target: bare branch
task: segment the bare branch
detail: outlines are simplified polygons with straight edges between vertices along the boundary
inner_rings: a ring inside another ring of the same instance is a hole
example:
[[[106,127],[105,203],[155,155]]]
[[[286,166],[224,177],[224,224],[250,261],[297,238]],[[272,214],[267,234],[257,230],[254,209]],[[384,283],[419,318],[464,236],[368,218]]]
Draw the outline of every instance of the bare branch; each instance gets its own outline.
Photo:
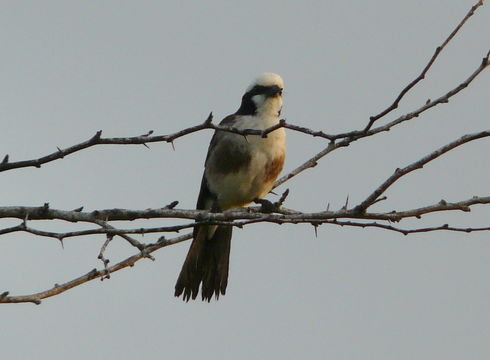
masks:
[[[5,292],[0,295],[0,303],[18,303],[29,302],[37,304],[40,304],[42,299],[60,294],[74,287],[103,276],[106,276],[127,267],[131,267],[138,261],[148,256],[145,254],[141,253],[136,255],[131,256],[116,264],[100,270],[94,269],[84,275],[62,284],[56,284],[50,289],[33,294],[17,296],[9,296],[9,291]],[[164,247],[178,243],[187,240],[193,236],[189,233],[188,235],[184,235],[168,240],[161,241],[151,245],[147,246],[145,250],[148,255]]]
[[[317,226],[324,223],[336,225],[370,227],[377,227],[400,232],[406,234],[425,231],[448,230],[471,232],[490,230],[490,228],[454,228],[447,226],[407,230],[403,229],[398,229],[390,225],[371,223],[364,224],[352,222],[339,221],[340,218],[357,218],[377,220],[398,221],[404,218],[414,217],[419,218],[424,214],[440,211],[456,210],[469,211],[471,205],[482,204],[490,204],[490,196],[486,197],[474,197],[467,200],[454,203],[449,203],[443,200],[436,204],[426,207],[399,212],[379,213],[366,213],[361,216],[351,210],[343,210],[336,212],[328,211],[316,213],[302,213],[287,209],[281,209],[281,214],[267,214],[255,213],[244,210],[221,213],[210,213],[204,214],[199,211],[189,211],[195,213],[197,218],[208,217],[210,224],[218,224],[220,220],[225,221],[248,218],[251,220],[227,223],[239,227],[258,222],[269,222],[279,224],[292,223],[290,224],[307,223]],[[112,266],[107,267],[108,263],[104,262],[104,269],[99,270],[95,269],[79,277],[60,285],[56,284],[50,289],[33,294],[17,296],[9,296],[8,290],[0,294],[0,303],[15,303],[28,302],[40,304],[42,299],[60,294],[72,288],[97,278],[106,277],[119,270],[133,265],[138,261],[152,253],[160,249],[192,238],[191,233],[168,240],[162,237],[155,243],[145,246],[144,250],[137,254],[129,257]],[[104,228],[100,230],[110,231],[115,229]],[[53,211],[51,208],[46,211]]]
[[[407,229],[391,225],[407,218],[418,218],[431,213],[453,211],[469,212],[473,206],[480,204],[490,204],[490,196],[478,197],[456,202],[441,200],[435,204],[413,209],[384,212],[367,212],[371,206],[386,199],[383,195],[387,189],[402,177],[461,145],[479,139],[490,136],[490,129],[461,137],[403,168],[398,169],[358,205],[349,210],[348,200],[339,211],[326,211],[306,213],[282,207],[290,190],[284,192],[278,202],[259,201],[263,206],[231,210],[220,213],[198,210],[176,209],[176,200],[163,208],[142,210],[120,209],[107,209],[84,212],[82,207],[70,211],[51,209],[47,203],[38,207],[26,207],[22,206],[0,207],[0,218],[16,218],[22,220],[19,225],[0,230],[0,235],[21,231],[40,236],[55,238],[62,242],[66,238],[98,234],[105,234],[105,240],[100,249],[98,257],[103,262],[103,269],[95,269],[61,285],[56,284],[50,289],[29,295],[11,296],[8,291],[0,293],[0,303],[11,303],[28,302],[39,304],[42,299],[56,295],[94,279],[108,279],[112,273],[134,264],[143,258],[154,259],[151,253],[160,249],[192,238],[191,233],[167,240],[162,235],[156,243],[144,244],[129,235],[137,234],[175,232],[203,225],[229,225],[241,228],[248,225],[264,222],[279,224],[310,224],[316,229],[321,224],[367,228],[376,228],[406,234],[436,231],[450,231],[465,232],[490,231],[490,227],[454,227],[447,224]],[[442,51],[479,7],[483,5],[483,0],[475,4],[449,36],[436,50],[420,74],[403,89],[392,104],[377,115],[371,116],[368,124],[364,129],[336,134],[330,134],[287,123],[284,119],[266,130],[239,129],[213,124],[212,112],[203,123],[171,134],[154,136],[152,130],[140,136],[128,137],[102,138],[99,130],[92,138],[64,149],[57,147],[55,152],[36,159],[14,162],[10,162],[9,155],[5,155],[0,164],[0,172],[25,167],[40,167],[44,164],[96,145],[145,145],[154,142],[167,142],[171,144],[180,137],[205,129],[265,137],[280,127],[329,140],[328,146],[304,163],[277,181],[275,188],[307,169],[315,166],[319,160],[332,151],[349,146],[352,142],[387,131],[400,124],[416,117],[437,105],[447,103],[451,98],[465,88],[485,69],[490,65],[488,52],[477,68],[467,79],[450,91],[434,100],[429,100],[417,109],[380,126],[373,128],[375,122],[397,108],[403,97],[423,79]],[[107,248],[114,236],[120,236],[140,251],[110,267],[105,254]],[[72,222],[84,222],[99,227],[69,232],[53,232],[36,229],[29,224],[40,220],[58,220]],[[189,223],[171,226],[125,229],[114,228],[109,221],[129,221],[139,219],[158,219],[162,218],[183,219]]]
[[[169,135],[148,136],[154,132],[150,131],[146,134],[134,137],[101,138],[102,131],[98,131],[93,137],[88,140],[64,149],[57,147],[57,151],[36,159],[13,162],[9,162],[9,155],[6,155],[0,165],[0,172],[27,167],[35,167],[39,168],[44,164],[63,158],[67,155],[98,145],[144,145],[155,142],[167,142],[173,144],[174,140],[183,136],[206,129],[223,131],[245,135],[258,135],[264,137],[271,132],[282,127],[316,137],[324,138],[331,141],[329,146],[302,165],[277,181],[275,187],[276,187],[308,168],[314,167],[317,161],[335,149],[348,146],[353,141],[385,131],[389,131],[394,126],[418,116],[428,109],[442,103],[447,103],[450,98],[469,85],[489,64],[489,53],[484,57],[478,69],[466,80],[448,93],[433,101],[429,102],[417,110],[401,117],[383,126],[371,130],[353,131],[334,135],[287,123],[283,120],[278,124],[264,130],[247,129],[243,130],[212,124],[212,112],[202,124],[190,127]],[[338,139],[344,139],[339,142],[333,142]]]
[[[223,213],[208,213],[209,217],[223,218],[223,221],[244,218],[255,218],[247,221],[230,223],[238,227],[257,222],[269,222],[279,224],[292,223],[290,224],[307,223],[317,226],[321,224],[329,224],[345,226],[376,227],[408,234],[412,233],[442,230],[449,230],[469,232],[490,230],[490,228],[453,228],[445,225],[437,227],[405,230],[396,228],[390,225],[371,223],[341,222],[338,218],[360,218],[360,216],[348,210],[343,210],[336,212],[327,211],[318,213],[302,213],[286,209],[282,209],[283,214],[255,214],[245,211],[238,211]],[[158,242],[145,246],[144,251],[123,260],[112,266],[106,266],[100,270],[94,269],[79,277],[60,285],[56,284],[50,289],[29,295],[15,296],[10,296],[7,290],[0,295],[0,303],[15,303],[28,302],[40,304],[42,299],[60,294],[72,288],[97,278],[106,277],[110,274],[129,266],[133,266],[137,261],[162,248],[190,239],[192,235],[186,234],[166,241],[163,237]],[[399,221],[403,218],[414,217],[418,218],[424,214],[439,211],[457,210],[469,211],[470,206],[477,204],[490,204],[490,196],[488,197],[474,197],[467,200],[454,203],[443,201],[427,207],[400,212],[380,213],[365,213],[361,219],[365,219],[395,221]],[[111,231],[107,228],[102,230]],[[212,219],[209,223],[214,223]]]
[[[396,227],[391,225],[383,224],[375,222],[365,223],[360,222],[346,221],[333,220],[331,221],[325,221],[324,224],[329,224],[343,226],[366,228],[379,228],[384,230],[388,230],[400,233],[406,235],[425,232],[444,231],[463,232],[468,233],[486,231],[490,231],[490,227],[468,227],[464,228],[460,227],[453,227],[446,224],[438,226],[431,227],[427,227],[412,229],[405,229]]]
[[[448,103],[450,98],[454,96],[464,89],[468,87],[470,83],[490,65],[489,56],[490,58],[490,50],[481,61],[478,67],[467,79],[445,94],[431,101],[427,102],[416,110],[401,116],[396,119],[391,121],[386,124],[367,131],[359,130],[333,135],[325,135],[324,137],[332,140],[326,148],[316,154],[311,158],[276,181],[274,188],[278,187],[295,176],[308,169],[316,166],[319,160],[328,154],[340,148],[346,147],[358,140],[383,132],[389,131],[394,127],[402,123],[418,117],[420,115],[426,111],[440,104]],[[308,133],[298,129],[294,129],[301,132]]]
[[[146,134],[133,137],[125,137],[101,138],[102,130],[98,131],[93,137],[88,140],[64,149],[57,147],[57,151],[40,158],[15,162],[9,162],[9,155],[6,155],[0,165],[0,172],[15,169],[27,167],[35,167],[39,168],[44,164],[63,158],[67,155],[98,145],[144,145],[155,142],[165,142],[173,144],[176,139],[192,133],[206,129],[210,129],[234,133],[241,135],[256,135],[266,137],[271,132],[282,127],[287,127],[291,129],[315,136],[322,136],[328,139],[329,136],[321,132],[317,132],[304,128],[288,124],[283,120],[278,124],[264,130],[246,129],[242,130],[231,127],[216,125],[212,123],[212,112],[202,124],[190,127],[172,134],[164,135],[148,136],[154,132],[150,131]]]
[[[369,122],[364,131],[368,131],[372,126],[374,122],[383,117],[398,107],[398,105],[402,98],[419,82],[424,79],[426,74],[433,64],[439,55],[446,46],[463,26],[479,7],[483,5],[483,0],[481,0],[472,7],[466,15],[441,45],[436,48],[434,53],[429,61],[418,77],[408,84],[400,93],[393,103],[387,108],[375,116],[371,116]]]
[[[250,220],[248,223],[236,223],[232,225],[241,227],[249,223],[263,222],[284,223],[305,223],[315,220],[319,221],[344,218],[357,219],[383,220],[397,222],[404,218],[418,218],[423,215],[429,213],[454,210],[469,211],[470,206],[490,203],[490,197],[474,197],[468,200],[452,203],[441,200],[439,203],[416,209],[375,213],[365,212],[361,213],[356,209],[342,209],[338,211],[326,211],[306,213],[280,207],[276,213],[259,213],[261,207],[255,207],[234,209],[219,213],[200,210],[166,209],[132,210],[124,209],[109,209],[95,211],[91,213],[74,212],[52,209],[48,209],[43,216],[37,215],[29,220],[65,220],[70,217],[72,222],[74,217],[79,216],[79,221],[86,222],[94,222],[93,213],[103,214],[107,221],[115,221],[143,219],[174,218],[191,219],[196,220],[197,224],[187,224],[176,227],[142,228],[125,230],[121,229],[105,229],[81,231],[78,235],[101,233],[115,235],[120,235],[126,233],[144,233],[170,231],[177,231],[174,229],[183,229],[206,224],[217,225],[236,220]],[[39,209],[34,207],[0,207],[0,218],[5,217],[21,218],[23,216]],[[65,233],[54,237],[68,237]],[[14,227],[18,231],[22,231],[18,228]]]
[[[401,169],[396,169],[394,173],[360,204],[354,208],[354,211],[363,212],[370,206],[377,201],[378,198],[392,185],[403,176],[415,170],[420,169],[426,164],[453,149],[469,142],[486,137],[490,136],[490,131],[485,131],[477,133],[465,135],[458,139],[444,146],[425,156],[421,159]]]
[[[129,229],[125,229],[110,227],[83,230],[67,232],[52,232],[41,230],[39,230],[29,226],[24,226],[23,223],[16,226],[3,229],[0,229],[0,235],[17,232],[25,232],[44,237],[54,238],[61,241],[67,238],[79,237],[83,236],[103,234],[112,236],[130,234],[140,235],[153,233],[176,232],[183,230],[189,229],[202,224],[199,222],[194,222],[188,224],[169,226],[144,228],[144,227]],[[145,246],[142,244],[139,246],[135,246],[140,250],[144,250]]]

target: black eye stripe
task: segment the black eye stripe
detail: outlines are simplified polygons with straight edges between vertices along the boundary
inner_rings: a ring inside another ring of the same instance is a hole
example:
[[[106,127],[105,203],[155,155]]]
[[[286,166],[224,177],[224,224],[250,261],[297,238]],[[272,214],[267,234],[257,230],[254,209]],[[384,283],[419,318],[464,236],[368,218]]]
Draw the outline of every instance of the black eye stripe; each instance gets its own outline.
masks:
[[[250,95],[251,96],[257,95],[264,94],[268,93],[274,86],[278,86],[276,85],[266,86],[256,85],[248,92]],[[282,94],[282,88],[280,93]]]
[[[268,89],[264,86],[255,85],[251,90],[250,93],[252,96],[260,94],[265,94],[267,90]]]
[[[257,106],[252,99],[254,96],[264,94],[266,97],[277,94],[283,95],[282,94],[283,89],[277,85],[265,86],[260,85],[256,85],[242,96],[242,102],[240,107],[235,114],[238,115],[255,115],[257,111]]]

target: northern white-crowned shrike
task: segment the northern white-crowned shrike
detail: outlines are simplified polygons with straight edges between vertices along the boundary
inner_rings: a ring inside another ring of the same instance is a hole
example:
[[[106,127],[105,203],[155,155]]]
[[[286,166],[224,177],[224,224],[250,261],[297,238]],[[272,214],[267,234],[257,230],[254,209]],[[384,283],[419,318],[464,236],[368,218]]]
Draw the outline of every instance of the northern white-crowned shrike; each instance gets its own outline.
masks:
[[[214,134],[209,147],[196,209],[219,211],[246,206],[255,200],[263,198],[270,192],[276,179],[283,167],[286,151],[285,132],[284,128],[279,128],[270,133],[264,138],[259,135],[242,135],[217,130]],[[213,296],[225,295],[227,285],[232,226],[222,225],[194,227],[193,240],[175,286],[175,296],[183,295],[183,300],[196,299],[201,282],[202,300],[210,301]],[[235,113],[226,117],[220,122],[221,126],[243,129],[252,129],[263,130],[279,123],[282,104],[283,79],[275,73],[263,73],[248,87],[242,98],[241,106]]]

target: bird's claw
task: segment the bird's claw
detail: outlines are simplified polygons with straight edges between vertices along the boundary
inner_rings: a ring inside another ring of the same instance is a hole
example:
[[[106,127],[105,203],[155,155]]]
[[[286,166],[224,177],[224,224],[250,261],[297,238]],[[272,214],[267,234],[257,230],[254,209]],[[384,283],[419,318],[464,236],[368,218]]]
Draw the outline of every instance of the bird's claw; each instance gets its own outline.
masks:
[[[279,209],[280,205],[278,202],[272,203],[271,201],[264,199],[255,199],[254,202],[261,205],[261,207],[259,211],[263,213],[271,213],[275,212]]]

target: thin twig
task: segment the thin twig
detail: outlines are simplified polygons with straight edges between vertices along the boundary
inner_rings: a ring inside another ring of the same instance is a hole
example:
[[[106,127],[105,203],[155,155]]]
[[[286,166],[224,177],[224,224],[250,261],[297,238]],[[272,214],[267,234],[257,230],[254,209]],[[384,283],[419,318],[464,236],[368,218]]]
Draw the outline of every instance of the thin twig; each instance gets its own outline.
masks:
[[[105,273],[102,277],[101,275],[101,280],[108,279],[110,278],[110,273],[108,270],[108,266],[107,266],[110,261],[104,256],[105,251],[109,243],[112,241],[113,237],[112,235],[108,235],[107,234],[106,239],[101,248],[99,252],[98,258],[102,261],[104,268]]]
[[[144,258],[149,257],[142,253],[140,253],[129,257],[106,269],[94,269],[85,274],[78,277],[70,281],[60,284],[56,284],[50,289],[29,295],[13,296],[9,296],[9,292],[4,292],[0,297],[0,303],[20,303],[29,302],[37,304],[40,304],[42,299],[54,296],[87,282],[106,275],[107,274],[111,274],[127,267],[131,267],[138,261]],[[160,242],[147,246],[144,250],[149,254],[150,254],[164,247],[178,243],[187,240],[193,236],[191,234],[187,234],[165,241]]]
[[[461,232],[470,233],[475,232],[490,231],[490,227],[455,227],[445,224],[438,226],[409,229],[400,228],[390,225],[373,222],[367,223],[348,221],[333,220],[323,222],[323,224],[329,224],[333,225],[354,227],[367,228],[379,228],[384,230],[388,230],[400,233],[404,235],[429,232],[440,231],[446,231]]]
[[[475,140],[490,136],[490,130],[477,133],[465,135],[458,139],[450,143],[445,145],[411,164],[401,169],[399,168],[387,179],[364,200],[358,205],[354,209],[355,212],[363,212],[370,206],[375,203],[378,198],[393,184],[402,177],[411,172],[418,169],[421,169],[424,165],[459,146]]]
[[[325,211],[306,213],[281,207],[274,213],[259,213],[260,207],[244,208],[229,210],[221,213],[199,210],[187,210],[179,209],[155,211],[151,209],[147,210],[137,210],[115,209],[100,210],[109,221],[119,221],[141,219],[178,218],[197,220],[197,223],[180,225],[181,229],[188,228],[199,225],[219,225],[238,220],[246,220],[250,223],[264,222],[299,223],[308,222],[312,220],[327,220],[344,218],[398,221],[404,218],[418,218],[423,215],[429,213],[454,210],[469,211],[469,207],[478,204],[490,204],[490,196],[476,197],[457,202],[449,202],[442,200],[436,204],[410,210],[383,212],[360,212],[356,209],[341,209],[337,211]],[[80,235],[85,235],[89,232],[92,234],[97,233],[115,235],[121,235],[125,233],[153,233],[167,231],[168,227],[160,228],[116,229],[103,229],[83,231]],[[44,217],[32,218],[29,221],[40,220],[65,220],[63,215],[70,212],[55,209],[50,209]],[[5,209],[9,212],[9,217],[20,218],[34,208],[24,207],[0,208],[0,218]],[[83,218],[89,217],[91,213],[77,213]],[[233,224],[241,227],[249,223]],[[64,233],[53,237],[64,237]],[[23,231],[17,226],[15,231]],[[129,216],[124,218],[123,214]],[[93,221],[79,220],[87,222]]]
[[[375,116],[371,116],[368,124],[363,131],[367,131],[373,126],[374,122],[383,117],[398,107],[399,103],[405,95],[407,93],[419,82],[425,78],[425,76],[439,55],[446,46],[463,26],[469,18],[473,16],[475,12],[479,7],[483,5],[483,0],[481,0],[473,6],[461,21],[445,40],[442,44],[435,49],[434,53],[427,64],[419,75],[403,89],[392,104],[384,110]]]
[[[328,154],[338,149],[347,147],[352,143],[358,140],[380,133],[389,131],[394,127],[400,124],[418,117],[426,111],[440,104],[447,104],[451,98],[469,86],[470,83],[490,65],[489,56],[490,58],[490,51],[488,51],[479,64],[478,68],[465,80],[457,86],[443,95],[431,101],[427,102],[416,110],[401,116],[396,119],[391,121],[384,125],[371,129],[367,131],[359,130],[327,136],[333,140],[329,142],[328,146],[316,154],[305,162],[277,180],[273,187],[274,189],[306,170],[315,167],[320,159],[324,157]]]

